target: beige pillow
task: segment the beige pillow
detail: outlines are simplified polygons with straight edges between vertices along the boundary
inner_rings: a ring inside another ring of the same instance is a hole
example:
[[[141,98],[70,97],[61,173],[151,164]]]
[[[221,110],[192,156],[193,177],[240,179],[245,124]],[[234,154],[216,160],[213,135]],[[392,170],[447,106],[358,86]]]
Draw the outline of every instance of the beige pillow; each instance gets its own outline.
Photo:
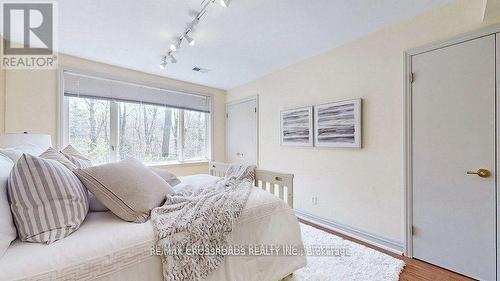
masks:
[[[164,180],[172,187],[173,187],[181,182],[175,175],[163,169],[152,167],[150,167],[151,171],[152,171],[159,176]],[[109,209],[100,202],[96,198],[90,191],[89,194],[89,211],[92,212],[102,212],[109,211]],[[139,161],[132,158],[127,159],[130,161]]]
[[[156,174],[166,181],[171,187],[173,187],[181,182],[175,175],[164,169],[153,167],[149,168]]]
[[[125,160],[118,162],[95,166],[83,169],[78,169],[74,171],[75,173],[82,182],[104,206],[108,208],[116,215],[124,220],[134,222],[141,223],[147,221],[152,209],[163,204],[167,194],[173,194],[174,192],[171,186],[160,177],[154,173],[137,160]]]

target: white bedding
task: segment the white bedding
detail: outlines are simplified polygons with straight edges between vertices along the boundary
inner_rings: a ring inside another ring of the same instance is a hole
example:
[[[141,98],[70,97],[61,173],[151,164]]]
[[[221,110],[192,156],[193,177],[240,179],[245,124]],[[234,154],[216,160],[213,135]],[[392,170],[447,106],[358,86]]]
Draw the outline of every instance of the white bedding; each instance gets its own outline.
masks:
[[[68,237],[49,245],[31,243],[13,242],[5,254],[0,260],[0,280],[16,280],[20,279],[41,280],[88,280],[92,279],[105,280],[162,280],[160,257],[151,255],[151,247],[153,243],[153,230],[149,221],[142,224],[131,223],[121,220],[109,212],[89,214],[79,230]],[[230,242],[236,244],[277,244],[302,245],[299,226],[293,211],[282,201],[267,192],[254,188],[244,209],[230,237]],[[227,256],[223,264],[208,277],[209,281],[238,280],[250,280],[268,281],[278,280],[305,265],[305,257],[275,256]],[[195,185],[206,185],[218,178],[206,175],[198,175],[181,178],[182,183],[174,188],[179,189],[188,184]]]

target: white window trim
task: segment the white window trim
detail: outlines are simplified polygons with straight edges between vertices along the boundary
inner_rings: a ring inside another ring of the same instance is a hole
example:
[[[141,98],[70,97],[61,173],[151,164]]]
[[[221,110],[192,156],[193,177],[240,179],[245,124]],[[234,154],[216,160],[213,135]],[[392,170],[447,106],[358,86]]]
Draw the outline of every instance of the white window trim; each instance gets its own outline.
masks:
[[[184,110],[180,109],[182,110],[179,110],[179,118],[178,122],[179,122],[178,128],[179,126],[178,141],[179,145],[178,146],[178,161],[182,163],[185,161],[184,154],[184,140],[185,136],[184,121]]]
[[[178,161],[160,162],[146,163],[144,163],[145,166],[152,167],[159,167],[178,166],[193,166],[206,165],[210,162],[207,160],[195,160],[193,161],[186,161],[182,162]]]
[[[69,137],[66,132],[69,132],[69,122],[67,117],[69,113],[69,105],[64,97],[64,72],[70,72],[112,80],[141,85],[145,84],[144,82],[132,81],[120,78],[112,77],[98,73],[88,72],[66,67],[60,67],[58,73],[58,94],[57,99],[58,107],[57,130],[57,142],[55,146],[60,150],[69,144]],[[182,118],[179,118],[179,146],[178,159],[174,161],[156,162],[147,162],[146,165],[151,166],[186,165],[190,165],[200,163],[207,163],[213,159],[213,140],[214,136],[213,131],[213,101],[214,95],[186,92],[191,94],[204,95],[210,97],[209,100],[210,113],[206,119],[208,123],[207,128],[207,138],[206,145],[208,146],[206,159],[194,159],[184,160],[184,126],[183,122],[184,120],[183,109],[179,109],[179,113]],[[118,160],[118,134],[119,118],[117,102],[110,101],[110,106],[110,156],[110,162],[114,162]],[[155,85],[150,85],[151,87],[162,88]]]
[[[119,132],[119,109],[118,105],[115,101],[111,101],[110,104],[110,153],[109,158],[110,162],[115,162],[119,160],[118,154]],[[67,136],[66,142],[69,138],[69,136]],[[65,120],[68,119],[64,115]],[[69,109],[68,112],[69,114]]]

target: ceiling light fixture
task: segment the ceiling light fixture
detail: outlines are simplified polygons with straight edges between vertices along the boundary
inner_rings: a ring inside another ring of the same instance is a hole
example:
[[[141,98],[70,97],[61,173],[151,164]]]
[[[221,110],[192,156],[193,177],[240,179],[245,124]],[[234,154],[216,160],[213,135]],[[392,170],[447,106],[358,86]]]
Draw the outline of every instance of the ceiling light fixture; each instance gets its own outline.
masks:
[[[170,51],[168,54],[168,58],[170,59],[171,63],[175,64],[176,62],[177,64],[177,60],[176,59]]]
[[[160,65],[160,69],[166,69],[167,63],[168,65],[167,58],[173,63],[177,63],[177,59],[172,54],[176,52],[181,48],[181,46],[183,39],[187,39],[186,40],[189,46],[194,46],[195,42],[194,38],[190,34],[194,33],[195,26],[197,26],[200,20],[207,12],[211,4],[213,4],[217,1],[223,7],[228,7],[231,1],[232,0],[203,0],[201,4],[202,8],[196,15],[194,19],[188,24],[185,30],[174,42],[170,44],[169,48],[170,50],[167,55],[162,57],[162,61]]]
[[[162,59],[162,61],[160,65],[160,69],[165,70],[167,66],[168,62],[167,64],[167,60],[166,56],[163,56]]]
[[[220,0],[220,5],[225,8],[227,8],[229,5],[231,1],[232,0]]]
[[[189,46],[194,46],[195,44],[195,40],[186,33],[184,36],[184,37],[187,41]]]
[[[172,52],[176,52],[180,47],[181,46],[182,38],[179,39],[175,41],[177,42],[175,42],[170,45],[170,49]]]

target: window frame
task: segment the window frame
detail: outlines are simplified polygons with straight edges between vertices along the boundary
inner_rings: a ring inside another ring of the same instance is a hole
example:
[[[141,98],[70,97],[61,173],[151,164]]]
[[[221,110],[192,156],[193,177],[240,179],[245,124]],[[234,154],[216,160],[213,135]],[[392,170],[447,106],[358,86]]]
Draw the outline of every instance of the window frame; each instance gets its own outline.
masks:
[[[61,149],[69,144],[69,104],[64,95],[64,72],[70,72],[112,81],[120,83],[129,83],[141,86],[145,86],[168,90],[165,86],[152,85],[148,83],[127,80],[120,78],[112,77],[98,73],[94,73],[63,67],[58,70],[58,102],[57,135],[57,147]],[[184,157],[184,137],[185,133],[184,122],[184,113],[185,109],[179,109],[179,144],[178,159],[174,161],[145,162],[146,165],[153,166],[174,165],[196,163],[207,163],[213,159],[213,100],[214,96],[211,94],[204,94],[189,92],[185,92],[188,94],[194,94],[208,97],[210,111],[207,115],[206,122],[206,140],[205,144],[207,153],[206,158],[202,159],[192,159],[186,160]],[[111,100],[110,103],[110,153],[109,158],[111,162],[119,161],[118,141],[119,131],[119,109],[118,102]]]

